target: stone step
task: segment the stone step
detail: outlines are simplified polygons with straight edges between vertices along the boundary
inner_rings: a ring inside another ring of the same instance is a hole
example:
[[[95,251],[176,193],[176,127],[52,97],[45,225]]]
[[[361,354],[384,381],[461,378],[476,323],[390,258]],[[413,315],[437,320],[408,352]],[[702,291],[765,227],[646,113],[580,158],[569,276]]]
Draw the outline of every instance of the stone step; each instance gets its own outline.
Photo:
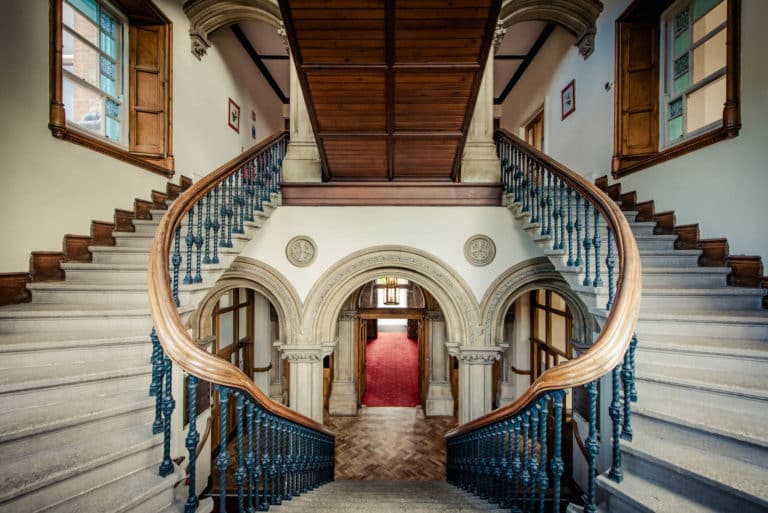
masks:
[[[143,248],[120,247],[114,246],[89,246],[88,250],[92,253],[93,264],[101,265],[118,264],[141,265],[146,267],[148,264],[150,250],[149,247]]]
[[[35,406],[18,405],[13,409],[7,409],[0,412],[0,445],[16,440],[71,428],[78,428],[84,424],[145,409],[154,409],[155,398],[149,396],[146,386],[140,389],[112,393],[94,397],[77,398],[57,403],[48,403]]]
[[[84,305],[123,305],[133,307],[149,307],[149,298],[146,282],[142,284],[120,283],[114,284],[92,283],[73,283],[65,281],[62,282],[50,282],[32,283],[27,286],[32,292],[33,304],[47,304],[52,305],[74,303]],[[210,288],[210,284],[199,283],[186,285],[180,283],[179,290],[179,300],[182,305],[191,303],[194,298],[204,293]],[[185,278],[181,273],[180,282]]]
[[[75,303],[50,305],[34,303],[30,304],[10,305],[0,309],[0,333],[23,333],[33,331],[70,332],[82,330],[92,331],[102,330],[106,333],[112,333],[123,329],[149,332],[153,326],[148,307],[127,307],[119,304],[101,305],[97,307]],[[191,307],[182,305],[179,310],[182,315],[191,311]]]
[[[697,267],[699,257],[703,251],[697,249],[691,250],[676,250],[645,250],[640,254],[641,264],[644,269],[654,267]]]
[[[151,365],[148,359],[130,360],[113,359],[107,361],[74,363],[63,365],[52,365],[5,369],[0,374],[0,408],[10,410],[18,409],[20,405],[31,407],[91,397],[98,401],[112,393],[139,390],[147,391],[151,380]]]
[[[748,340],[768,340],[768,312],[750,311],[724,311],[669,312],[663,311],[642,311],[638,319],[637,333],[642,341],[643,336],[666,335],[699,336],[710,338],[729,338]],[[604,309],[590,309],[600,326],[604,325],[607,315]]]
[[[763,420],[754,415],[741,415],[705,405],[693,405],[686,402],[669,401],[663,405],[656,405],[652,408],[645,408],[639,405],[633,406],[632,419],[632,427],[635,437],[660,438],[668,442],[734,458],[759,467],[768,467],[768,431]]]
[[[120,423],[105,421],[92,423],[82,430],[69,433],[81,436],[63,437],[58,444],[55,436],[50,436],[46,443],[39,443],[36,449],[15,459],[3,460],[5,478],[0,483],[0,512],[11,511],[37,511],[46,506],[69,499],[85,490],[94,489],[94,484],[114,481],[134,471],[157,463],[161,458],[162,436],[151,436],[151,415],[142,416],[136,415],[117,429],[109,430],[104,428]],[[20,500],[8,503],[18,496]]]
[[[762,303],[763,293],[762,289],[734,287],[686,288],[652,288],[645,285],[642,289],[641,312],[664,311],[694,312],[701,311],[713,311],[719,309],[731,311],[739,310],[748,311],[762,311]],[[608,300],[608,287],[586,287],[582,286],[573,287],[584,299],[588,306],[604,306]]]
[[[158,475],[158,465],[151,465],[102,486],[89,492],[57,505],[55,509],[56,513],[76,513],[96,511],[107,511],[117,513],[156,513],[170,507],[174,499],[174,485],[184,477],[183,471],[177,467],[173,473],[163,478]],[[201,513],[199,509],[195,513]]]
[[[151,354],[151,341],[148,333],[107,338],[102,334],[75,333],[78,338],[59,337],[52,334],[47,341],[39,335],[35,337],[22,337],[17,334],[0,335],[0,369],[56,365],[84,362],[99,362],[118,357],[122,360],[148,361]]]
[[[638,358],[636,362],[636,372],[640,375],[667,376],[709,384],[714,387],[728,389],[733,387],[736,391],[747,395],[761,397],[768,401],[768,373],[758,371],[763,364],[765,360],[752,363],[755,368],[740,372],[736,372],[723,366],[717,369],[682,366],[669,361],[662,364],[652,363],[643,359]],[[749,363],[745,362],[743,366],[747,367]]]
[[[148,263],[140,264],[110,264],[76,263],[61,263],[66,275],[66,282],[73,283],[121,284],[126,283],[144,285],[146,288],[148,271]],[[201,264],[201,275],[204,281],[214,281],[227,268],[220,264]]]
[[[718,511],[737,511],[741,513],[751,513],[764,512],[768,506],[768,483],[765,482],[765,469],[723,455],[684,446],[656,437],[641,437],[637,436],[631,443],[622,441],[622,461],[625,472],[633,474],[656,483],[662,483],[673,492],[681,496],[692,497]]]
[[[160,511],[160,513],[185,513],[185,502],[186,498],[184,494],[179,494],[177,490],[177,498],[175,502]],[[195,513],[211,513],[214,509],[214,500],[210,497],[206,497],[201,499],[200,499]],[[183,488],[180,486],[176,488]]]
[[[723,287],[727,285],[726,278],[731,273],[731,269],[727,267],[703,267],[677,267],[673,268],[661,267],[650,267],[642,269],[642,287],[657,288],[688,288]]]
[[[159,225],[161,221],[162,217],[157,217],[153,216],[153,218],[148,220],[142,219],[134,219],[132,223],[135,229],[135,233],[141,233],[153,235],[155,234]]]
[[[696,497],[691,497],[666,488],[663,483],[657,483],[651,480],[646,479],[625,470],[623,479],[621,483],[617,483],[604,475],[597,476],[598,494],[601,503],[597,510],[600,513],[723,513],[722,510],[712,508],[705,503],[695,502]],[[710,497],[711,492],[702,498]]]

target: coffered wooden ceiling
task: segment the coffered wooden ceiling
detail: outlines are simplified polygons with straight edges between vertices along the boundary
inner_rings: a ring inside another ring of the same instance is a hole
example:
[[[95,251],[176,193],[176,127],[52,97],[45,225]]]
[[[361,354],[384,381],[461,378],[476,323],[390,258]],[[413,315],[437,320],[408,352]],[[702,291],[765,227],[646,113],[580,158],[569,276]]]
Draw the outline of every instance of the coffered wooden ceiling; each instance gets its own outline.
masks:
[[[410,180],[443,181],[457,180],[463,146],[502,0],[278,0],[323,162],[323,178],[327,181],[405,181]]]

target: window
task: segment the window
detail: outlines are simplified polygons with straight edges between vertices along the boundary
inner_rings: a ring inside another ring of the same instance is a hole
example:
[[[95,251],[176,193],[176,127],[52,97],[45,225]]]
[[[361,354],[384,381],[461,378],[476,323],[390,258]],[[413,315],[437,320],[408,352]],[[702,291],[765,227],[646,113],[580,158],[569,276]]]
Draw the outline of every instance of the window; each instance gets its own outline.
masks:
[[[573,323],[571,313],[564,299],[556,293],[543,289],[539,289],[531,293],[532,315],[531,360],[531,382],[535,381],[542,373],[548,369],[573,358],[573,349],[570,343]]]
[[[170,38],[171,24],[150,0],[53,0],[51,11],[51,69],[50,128],[53,136],[82,145],[169,177],[173,175],[173,158],[171,150]]]
[[[637,0],[617,19],[616,42],[616,133],[613,173],[617,177],[648,167],[738,134],[740,128],[738,93],[738,42],[739,0],[661,0],[652,2]]]

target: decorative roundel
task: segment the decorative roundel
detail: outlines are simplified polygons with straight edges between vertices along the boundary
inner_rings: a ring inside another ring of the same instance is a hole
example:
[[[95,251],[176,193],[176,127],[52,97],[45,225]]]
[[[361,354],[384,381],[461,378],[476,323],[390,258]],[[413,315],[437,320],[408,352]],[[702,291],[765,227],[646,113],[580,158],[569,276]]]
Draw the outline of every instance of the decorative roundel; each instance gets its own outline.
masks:
[[[316,256],[317,252],[317,247],[314,241],[310,238],[306,236],[301,235],[292,238],[286,245],[286,256],[290,263],[298,267],[305,267],[311,264]]]
[[[465,244],[464,249],[465,258],[473,265],[478,266],[484,266],[490,264],[495,257],[496,251],[496,247],[493,241],[487,235],[477,234],[470,237]]]

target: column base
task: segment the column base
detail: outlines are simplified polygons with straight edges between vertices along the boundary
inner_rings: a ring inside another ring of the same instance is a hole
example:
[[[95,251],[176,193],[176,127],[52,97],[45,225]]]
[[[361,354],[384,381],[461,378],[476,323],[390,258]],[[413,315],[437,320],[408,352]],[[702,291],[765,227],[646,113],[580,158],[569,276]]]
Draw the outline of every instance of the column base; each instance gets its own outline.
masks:
[[[337,382],[333,381],[331,387],[331,393],[329,399],[329,407],[328,405],[329,414],[333,416],[353,416],[357,415],[357,395],[354,383],[350,382]]]
[[[281,404],[285,404],[285,398],[284,381],[281,379],[271,381],[270,386],[270,392],[269,396],[272,400]]]
[[[452,396],[450,383],[430,383],[428,387],[426,403],[426,416],[453,416],[454,410],[454,401]]]
[[[500,162],[496,153],[496,148],[492,141],[491,142],[467,141],[465,146],[461,168],[461,182],[466,183],[499,183],[501,179],[501,167]]]
[[[322,177],[321,164],[317,147],[314,142],[309,142],[291,141],[288,145],[285,157],[282,164],[282,179],[283,183],[293,183],[322,182]]]

